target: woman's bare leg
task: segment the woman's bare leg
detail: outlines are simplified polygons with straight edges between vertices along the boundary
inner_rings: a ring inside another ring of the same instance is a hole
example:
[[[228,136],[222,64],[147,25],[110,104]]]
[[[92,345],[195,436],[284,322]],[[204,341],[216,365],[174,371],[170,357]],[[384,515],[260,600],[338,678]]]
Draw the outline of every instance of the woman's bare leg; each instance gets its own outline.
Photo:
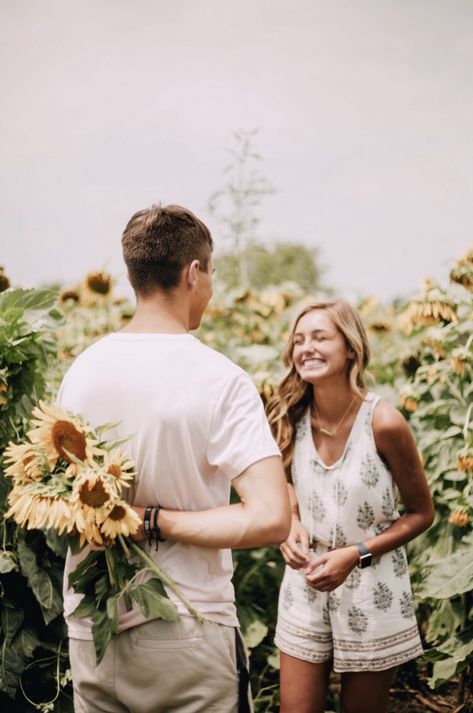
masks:
[[[386,670],[374,672],[350,672],[342,673],[341,706],[342,713],[384,713],[387,711],[389,699],[389,691],[396,668],[391,668]]]
[[[307,662],[281,652],[280,683],[280,696],[281,700],[280,713],[324,713],[328,683],[332,662],[328,661],[320,664]]]

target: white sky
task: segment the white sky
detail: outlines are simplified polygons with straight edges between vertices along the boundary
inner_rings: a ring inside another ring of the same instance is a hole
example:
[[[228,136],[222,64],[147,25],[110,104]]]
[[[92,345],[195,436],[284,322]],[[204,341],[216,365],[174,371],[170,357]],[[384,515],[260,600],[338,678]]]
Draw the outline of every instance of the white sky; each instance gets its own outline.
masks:
[[[374,293],[385,299],[416,290],[424,275],[445,276],[452,261],[472,244],[473,180],[473,0],[51,0],[2,0],[0,7],[0,197],[1,263],[17,285],[32,286],[57,280],[71,284],[92,269],[106,269],[123,278],[119,236],[132,212],[156,202],[176,202],[191,208],[213,228],[217,248],[220,235],[207,210],[207,199],[220,185],[234,129],[260,127],[257,146],[265,160],[262,169],[278,191],[263,203],[260,237],[270,240],[295,240],[320,247],[328,284],[348,295]]]

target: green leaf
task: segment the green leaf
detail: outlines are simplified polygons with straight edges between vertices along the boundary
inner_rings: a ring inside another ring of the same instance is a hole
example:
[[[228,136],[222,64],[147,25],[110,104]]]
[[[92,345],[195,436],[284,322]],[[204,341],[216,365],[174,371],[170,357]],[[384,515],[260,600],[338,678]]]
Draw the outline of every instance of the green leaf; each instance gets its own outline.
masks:
[[[473,550],[470,544],[446,558],[430,563],[429,571],[423,585],[420,595],[422,598],[447,599],[458,595],[473,589]]]
[[[92,620],[92,632],[96,654],[97,664],[101,662],[104,656],[106,649],[112,638],[113,634],[113,623],[109,618],[106,611],[102,609],[96,609],[95,613]]]
[[[7,640],[12,640],[15,635],[22,624],[24,620],[24,612],[21,607],[10,602],[3,600],[0,610],[0,616],[3,635]]]
[[[0,652],[0,690],[13,698],[19,685],[19,677],[24,670],[28,661],[32,656],[36,648],[40,643],[35,633],[31,627],[26,627],[21,629],[12,640],[6,638],[3,640]]]
[[[73,588],[75,592],[82,593],[88,593],[91,589],[95,594],[95,582],[104,570],[104,557],[103,552],[91,550],[87,555],[75,568],[69,575],[69,586]]]
[[[72,554],[77,556],[81,552],[83,548],[84,547],[80,545],[80,535],[76,534],[78,535],[72,536],[68,536],[67,538],[67,542]]]
[[[49,624],[53,619],[62,614],[63,608],[62,597],[55,588],[51,579],[46,571],[38,566],[35,553],[25,543],[21,542],[18,545],[18,553],[22,574],[27,578],[28,583],[41,607],[45,623]]]
[[[48,546],[55,554],[64,559],[66,557],[68,544],[67,539],[63,536],[59,535],[54,529],[49,529],[44,531],[45,538]]]
[[[443,599],[438,602],[436,607],[430,616],[426,636],[427,641],[431,642],[435,642],[447,636],[462,626],[464,619],[464,614],[463,607],[454,605],[449,599]]]
[[[119,607],[120,594],[108,598],[106,602],[106,607],[107,615],[110,620],[112,624],[112,630],[115,635],[118,631]]]
[[[92,617],[96,610],[97,609],[95,599],[90,597],[84,596],[78,605],[74,610],[70,616],[80,618],[87,617]]]
[[[54,307],[57,297],[57,291],[48,289],[34,289],[10,288],[0,294],[0,313],[6,314],[13,310],[19,310],[27,317],[31,318],[31,313],[42,311],[49,311]]]
[[[244,633],[244,639],[247,646],[250,649],[256,648],[264,639],[268,632],[268,626],[259,620],[254,620],[248,627]]]
[[[16,557],[14,551],[2,550],[0,553],[0,573],[5,574],[12,571],[18,571],[18,565]]]
[[[469,626],[457,635],[452,637],[435,649],[436,652],[449,657],[435,662],[434,665],[431,679],[429,679],[429,686],[435,688],[459,673],[468,666],[473,659],[473,626]]]
[[[122,421],[118,421],[116,422],[112,422],[103,424],[95,428],[95,432],[97,436],[101,436],[104,433],[109,430],[111,430],[119,426],[121,422]]]
[[[167,596],[160,580],[153,578],[144,584],[133,587],[130,591],[131,596],[138,604],[145,617],[163,619],[167,621],[177,621],[179,618],[179,614],[175,605]]]

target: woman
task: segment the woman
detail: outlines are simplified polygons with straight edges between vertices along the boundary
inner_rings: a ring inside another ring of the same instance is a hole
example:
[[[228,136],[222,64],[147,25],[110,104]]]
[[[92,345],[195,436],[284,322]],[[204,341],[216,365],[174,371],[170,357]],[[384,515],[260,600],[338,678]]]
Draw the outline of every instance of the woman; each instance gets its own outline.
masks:
[[[282,359],[290,369],[268,409],[268,417],[279,444],[290,481],[288,485],[293,512],[291,532],[281,550],[287,566],[280,591],[276,643],[281,652],[281,713],[324,713],[330,668],[342,674],[341,703],[343,713],[382,713],[387,709],[389,689],[396,666],[423,653],[414,614],[404,545],[429,527],[434,517],[432,501],[419,456],[408,425],[399,412],[364,387],[364,371],[369,361],[369,346],[360,316],[343,300],[310,304],[298,315]],[[396,485],[406,512],[400,517],[395,504]]]

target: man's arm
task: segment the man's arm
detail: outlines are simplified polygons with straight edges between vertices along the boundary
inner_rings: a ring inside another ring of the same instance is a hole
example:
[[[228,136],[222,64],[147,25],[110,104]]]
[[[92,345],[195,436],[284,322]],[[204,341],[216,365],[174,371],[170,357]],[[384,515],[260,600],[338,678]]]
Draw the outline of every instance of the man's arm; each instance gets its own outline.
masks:
[[[171,541],[211,548],[246,548],[278,544],[285,541],[289,533],[291,518],[291,512],[286,482],[280,457],[269,457],[255,462],[231,482],[240,498],[240,503],[199,511],[179,511],[159,509],[159,524],[162,536]],[[144,534],[141,527],[139,532],[135,539],[144,539]],[[143,518],[144,509],[135,507],[136,512]]]

